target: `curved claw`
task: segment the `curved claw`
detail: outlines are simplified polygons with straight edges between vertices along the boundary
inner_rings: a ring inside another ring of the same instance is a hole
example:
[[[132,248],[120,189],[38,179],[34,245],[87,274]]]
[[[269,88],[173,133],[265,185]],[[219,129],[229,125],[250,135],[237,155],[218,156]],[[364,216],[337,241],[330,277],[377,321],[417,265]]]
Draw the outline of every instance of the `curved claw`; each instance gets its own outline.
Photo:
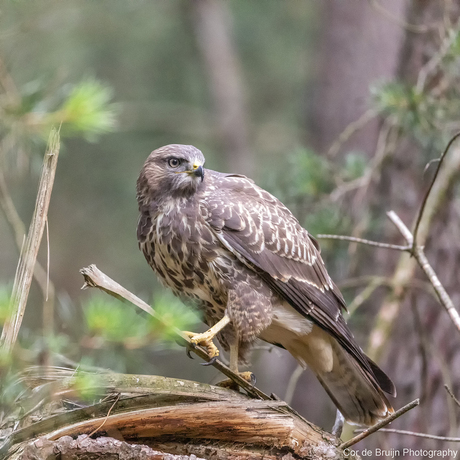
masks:
[[[190,353],[191,349],[192,348],[188,346],[187,348],[186,346],[186,354],[188,358],[193,359],[194,359],[192,355]]]
[[[213,365],[216,361],[217,360],[217,356],[215,356],[211,358],[208,362],[205,362],[199,363],[203,366],[209,366]]]
[[[257,382],[257,378],[256,378],[255,374],[251,373],[250,379],[250,383],[253,388],[255,386]]]

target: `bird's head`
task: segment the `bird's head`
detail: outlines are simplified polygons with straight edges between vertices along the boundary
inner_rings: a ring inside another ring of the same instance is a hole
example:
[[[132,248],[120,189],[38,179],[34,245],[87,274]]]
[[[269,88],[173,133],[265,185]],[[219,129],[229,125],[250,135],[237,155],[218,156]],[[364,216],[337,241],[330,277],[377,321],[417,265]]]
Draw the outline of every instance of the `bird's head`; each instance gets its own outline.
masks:
[[[190,145],[172,144],[157,149],[152,152],[147,159],[140,173],[137,184],[138,199],[155,199],[159,197],[182,197],[186,198],[195,193],[204,178],[204,166],[205,159],[201,151]]]

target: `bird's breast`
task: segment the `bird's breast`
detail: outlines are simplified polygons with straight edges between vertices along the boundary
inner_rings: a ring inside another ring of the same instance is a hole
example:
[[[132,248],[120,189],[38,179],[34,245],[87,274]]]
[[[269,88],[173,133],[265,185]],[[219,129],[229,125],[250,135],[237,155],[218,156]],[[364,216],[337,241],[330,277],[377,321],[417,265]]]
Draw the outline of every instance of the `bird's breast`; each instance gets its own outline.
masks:
[[[213,261],[218,255],[218,242],[198,213],[193,213],[190,209],[168,206],[151,217],[151,229],[141,247],[147,260],[159,277],[163,284],[172,289],[175,294],[181,297],[188,297],[197,301],[201,305],[224,303],[223,286],[213,269]]]

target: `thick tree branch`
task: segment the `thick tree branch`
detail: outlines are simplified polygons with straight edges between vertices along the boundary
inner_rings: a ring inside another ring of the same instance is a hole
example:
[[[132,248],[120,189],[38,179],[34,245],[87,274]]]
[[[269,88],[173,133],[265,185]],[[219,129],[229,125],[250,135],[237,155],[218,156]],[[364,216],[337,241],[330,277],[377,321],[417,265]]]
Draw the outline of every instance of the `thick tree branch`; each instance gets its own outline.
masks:
[[[93,439],[86,435],[82,435],[75,439],[69,436],[65,436],[54,442],[43,438],[40,438],[26,447],[21,457],[21,460],[48,460],[51,458],[59,458],[77,460],[88,460],[88,458],[103,460],[112,460],[115,458],[121,460],[205,460],[201,457],[197,457],[194,455],[174,455],[156,450],[144,445],[127,443],[110,437],[104,437]]]
[[[199,383],[161,377],[101,373],[98,377],[100,403],[65,412],[58,408],[56,414],[34,423],[13,433],[4,449],[9,448],[10,460],[30,460],[25,454],[36,452],[38,460],[46,448],[70,444],[69,436],[85,441],[86,447],[82,445],[80,450],[89,452],[98,443],[107,443],[109,451],[112,440],[107,435],[130,443],[131,447],[124,446],[129,452],[140,444],[175,455],[194,455],[207,458],[226,458],[282,460],[288,454],[307,459],[342,459],[344,454],[337,448],[338,440],[295,414],[284,401],[251,400],[248,396],[230,390]],[[43,378],[53,375],[61,380],[53,382],[60,391],[53,400],[82,400],[76,391],[78,376],[62,378],[66,371],[59,369],[54,374],[52,369],[43,371]],[[94,432],[98,440],[77,437]],[[32,375],[30,380],[35,384],[41,384],[40,376]],[[108,398],[103,395],[112,395],[117,391],[117,398]]]

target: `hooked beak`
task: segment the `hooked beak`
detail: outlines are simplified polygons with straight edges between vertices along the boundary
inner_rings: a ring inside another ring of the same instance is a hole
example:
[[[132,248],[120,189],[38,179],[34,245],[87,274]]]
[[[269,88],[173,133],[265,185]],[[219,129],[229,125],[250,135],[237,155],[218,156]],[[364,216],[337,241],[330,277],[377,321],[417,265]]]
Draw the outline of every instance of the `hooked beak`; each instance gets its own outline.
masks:
[[[192,168],[194,169],[189,173],[197,177],[200,177],[202,182],[204,178],[204,169],[202,165],[194,163]]]

